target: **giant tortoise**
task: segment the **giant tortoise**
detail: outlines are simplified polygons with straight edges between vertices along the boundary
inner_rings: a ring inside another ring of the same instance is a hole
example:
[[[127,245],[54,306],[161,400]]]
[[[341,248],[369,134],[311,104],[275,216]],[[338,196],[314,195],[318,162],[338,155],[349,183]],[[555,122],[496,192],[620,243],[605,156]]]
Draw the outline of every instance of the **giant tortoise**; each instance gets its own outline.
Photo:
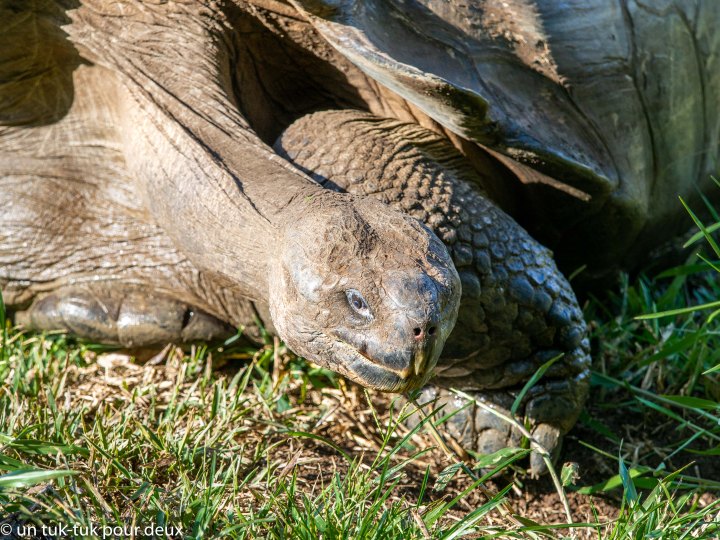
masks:
[[[589,347],[582,315],[571,287],[555,265],[553,253],[530,236],[526,229],[551,248],[566,272],[585,264],[589,278],[641,260],[650,248],[684,225],[674,196],[700,194],[717,163],[720,101],[720,4],[712,0],[642,1],[458,0],[3,0],[0,14],[0,286],[18,322],[37,329],[62,328],[89,339],[132,347],[215,338],[259,318],[297,353],[369,387],[401,393],[432,382],[422,393],[452,409],[463,405],[446,389],[454,386],[505,409],[539,365],[563,355],[524,399],[522,411],[540,442],[555,450],[581,411],[588,388]],[[477,407],[464,407],[447,429],[468,448],[485,453],[518,441],[520,435]],[[530,465],[538,473],[544,466],[536,455]]]

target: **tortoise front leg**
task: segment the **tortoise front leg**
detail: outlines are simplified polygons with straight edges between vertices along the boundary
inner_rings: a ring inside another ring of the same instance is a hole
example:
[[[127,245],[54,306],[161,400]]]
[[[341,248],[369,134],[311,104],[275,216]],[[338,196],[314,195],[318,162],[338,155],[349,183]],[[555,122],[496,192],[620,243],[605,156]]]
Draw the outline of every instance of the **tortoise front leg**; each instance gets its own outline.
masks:
[[[233,330],[231,326],[193,306],[164,294],[141,288],[124,288],[115,281],[87,286],[74,286],[64,287],[34,301],[29,308],[16,314],[16,322],[36,330],[66,330],[79,337],[100,343],[120,345],[126,347],[147,347],[175,343],[184,343],[196,341],[209,341],[232,335]]]
[[[487,196],[482,187],[491,171],[478,171],[443,137],[421,127],[356,111],[324,111],[301,118],[288,128],[276,143],[277,150],[329,189],[341,189],[357,195],[376,197],[426,223],[449,246],[462,283],[461,307],[455,327],[446,344],[425,398],[438,397],[438,404],[454,409],[462,406],[462,400],[446,389],[457,388],[507,413],[520,389],[542,365],[556,356],[560,357],[531,392],[517,412],[520,420],[528,423],[541,444],[556,455],[563,436],[575,422],[586,400],[590,359],[586,325],[570,285],[554,263],[551,252],[539,244]],[[458,413],[446,427],[467,449],[486,453],[520,443],[520,434],[490,412],[475,407]],[[532,471],[539,473],[546,469],[539,455],[531,456]]]
[[[488,390],[462,392],[471,397],[472,401],[465,398],[459,393],[449,389],[432,385],[424,388],[418,397],[417,402],[426,414],[439,410],[442,416],[455,413],[442,427],[443,433],[457,441],[462,448],[482,454],[490,454],[508,446],[519,447],[524,435],[509,422],[500,416],[513,417],[510,411],[518,392],[509,390],[497,391]],[[585,402],[587,393],[587,377],[582,373],[573,378],[542,380],[528,392],[515,415],[515,420],[528,428],[534,441],[548,451],[554,460],[558,457],[564,436],[576,422]],[[532,452],[530,456],[530,472],[534,477],[547,473],[547,466],[540,452]],[[408,419],[409,426],[416,426],[420,418],[415,414]],[[481,403],[495,410],[498,415],[476,403]]]

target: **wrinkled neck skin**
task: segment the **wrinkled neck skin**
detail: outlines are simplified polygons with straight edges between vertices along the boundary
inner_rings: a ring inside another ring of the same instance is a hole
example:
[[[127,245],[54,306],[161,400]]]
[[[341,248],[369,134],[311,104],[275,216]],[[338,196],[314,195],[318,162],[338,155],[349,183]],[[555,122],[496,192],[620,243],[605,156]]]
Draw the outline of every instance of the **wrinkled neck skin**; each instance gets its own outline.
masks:
[[[265,300],[268,295],[268,270],[272,266],[273,248],[283,235],[281,217],[293,216],[294,201],[317,193],[320,189],[276,155],[256,136],[238,110],[232,96],[229,73],[230,52],[227,46],[222,14],[190,2],[158,5],[136,4],[87,0],[80,8],[69,13],[73,23],[65,29],[83,56],[93,62],[106,65],[117,75],[120,125],[127,165],[140,185],[153,218],[171,237],[175,244],[197,267],[210,276],[222,276],[235,283],[238,291],[254,300]]]

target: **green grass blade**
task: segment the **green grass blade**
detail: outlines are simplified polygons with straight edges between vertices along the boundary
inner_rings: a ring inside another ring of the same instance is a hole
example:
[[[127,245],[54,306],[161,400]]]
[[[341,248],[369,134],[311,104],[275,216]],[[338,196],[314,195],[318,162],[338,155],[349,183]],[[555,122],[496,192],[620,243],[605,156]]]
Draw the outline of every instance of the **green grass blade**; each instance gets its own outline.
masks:
[[[53,470],[31,469],[23,469],[0,476],[0,489],[26,487],[32,486],[52,480],[78,474],[77,471],[67,470]]]
[[[619,471],[619,475],[623,486],[625,499],[632,508],[637,502],[639,497],[634,483],[621,455],[618,455]]]
[[[720,364],[718,364],[703,372],[703,375],[705,375],[716,372],[720,371]]]
[[[689,207],[683,199],[684,198],[680,197],[680,201],[694,222],[710,245],[717,256],[720,257],[720,248],[712,236],[708,229]]]
[[[701,230],[694,234],[684,243],[682,247],[686,248],[692,245],[705,237],[704,232]],[[709,225],[706,229],[707,233],[712,233],[720,229],[720,222]]]
[[[688,307],[675,309],[666,311],[648,314],[645,314],[634,317],[635,320],[646,320],[657,319],[670,316],[689,314],[702,310],[713,308],[720,308],[720,300]]]
[[[295,437],[302,437],[311,439],[319,441],[329,446],[339,453],[346,460],[350,463],[354,460],[350,455],[336,444],[327,438],[314,433],[307,432],[303,431],[286,431],[285,434]]]
[[[523,458],[529,454],[532,450],[516,447],[509,447],[505,448],[502,448],[493,453],[479,456],[473,465],[473,469],[489,469],[494,467],[501,463],[510,463]]]
[[[720,403],[706,399],[691,396],[673,395],[661,395],[665,399],[671,401],[685,408],[692,410],[692,409],[715,410],[720,409]],[[717,420],[720,425],[720,417]]]
[[[511,407],[510,411],[513,416],[515,416],[526,394],[543,376],[548,369],[565,355],[561,353],[543,364],[537,370],[524,386],[515,399]]]

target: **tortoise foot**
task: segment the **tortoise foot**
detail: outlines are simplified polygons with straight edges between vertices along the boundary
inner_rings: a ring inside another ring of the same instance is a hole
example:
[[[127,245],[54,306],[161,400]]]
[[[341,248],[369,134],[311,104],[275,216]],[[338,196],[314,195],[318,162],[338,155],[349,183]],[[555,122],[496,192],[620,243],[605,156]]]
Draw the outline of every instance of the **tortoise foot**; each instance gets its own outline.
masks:
[[[458,392],[435,386],[424,387],[416,401],[426,413],[440,410],[438,417],[456,413],[439,427],[442,434],[453,439],[464,449],[481,454],[490,454],[506,447],[524,446],[522,432],[503,416],[513,419],[527,428],[533,440],[549,453],[554,462],[559,455],[564,436],[575,423],[583,407],[586,398],[588,382],[584,373],[572,379],[541,381],[528,391],[515,414],[510,412],[519,390]],[[547,472],[547,465],[540,452],[534,450],[530,455],[529,471],[534,478]],[[420,421],[419,415],[412,415],[407,422],[412,428]],[[473,398],[467,400],[463,394]]]
[[[103,344],[115,344],[130,348],[155,346],[170,343],[184,343],[196,341],[208,341],[232,335],[233,328],[216,318],[183,302],[163,294],[141,289],[120,289],[109,286],[88,287],[71,287],[63,288],[35,300],[27,310],[16,313],[16,322],[34,330],[66,330],[79,337]]]

